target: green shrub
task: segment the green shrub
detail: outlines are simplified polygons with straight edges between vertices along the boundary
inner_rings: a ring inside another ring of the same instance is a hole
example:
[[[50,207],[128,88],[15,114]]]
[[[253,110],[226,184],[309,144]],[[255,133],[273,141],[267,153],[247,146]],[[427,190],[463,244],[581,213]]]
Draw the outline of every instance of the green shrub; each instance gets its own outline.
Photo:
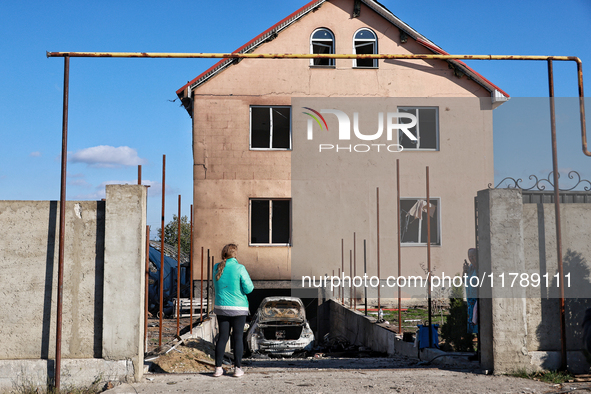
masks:
[[[449,314],[446,321],[442,326],[440,330],[442,339],[456,351],[462,351],[469,352],[474,351],[474,334],[469,334],[467,331],[468,320],[467,311],[467,303],[463,298],[463,288],[454,286],[451,291],[450,298],[450,305]]]

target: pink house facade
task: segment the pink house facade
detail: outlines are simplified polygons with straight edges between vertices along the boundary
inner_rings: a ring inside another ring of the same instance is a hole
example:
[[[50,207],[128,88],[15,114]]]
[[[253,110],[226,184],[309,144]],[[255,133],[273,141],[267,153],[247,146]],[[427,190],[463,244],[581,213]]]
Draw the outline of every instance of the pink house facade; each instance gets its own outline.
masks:
[[[269,288],[286,288],[297,275],[332,274],[314,260],[326,261],[336,254],[338,265],[341,260],[341,245],[333,242],[329,248],[313,247],[301,262],[292,260],[291,247],[318,238],[314,233],[299,236],[293,232],[298,220],[292,208],[298,203],[292,200],[292,156],[296,119],[303,116],[301,108],[292,107],[293,98],[396,98],[397,112],[412,113],[419,121],[413,130],[417,143],[398,133],[396,142],[405,148],[396,157],[408,175],[401,178],[402,208],[406,214],[425,194],[425,166],[429,166],[432,186],[431,200],[437,210],[432,220],[432,265],[449,275],[460,271],[467,249],[474,246],[474,195],[494,181],[492,109],[508,99],[508,95],[462,62],[441,60],[245,59],[239,61],[224,59],[176,91],[193,120],[195,262],[200,260],[200,247],[210,248],[216,257],[225,243],[239,244],[239,260],[246,265],[256,285]],[[234,52],[275,53],[337,53],[429,54],[445,52],[399,19],[377,2],[369,0],[317,0],[309,3]],[[385,203],[380,240],[384,262],[381,277],[397,274],[390,258],[397,253],[396,241],[399,231],[404,231],[402,253],[407,275],[423,273],[420,263],[425,261],[426,240],[418,221],[403,229],[396,228],[392,200],[395,195],[395,177],[391,183],[380,188]],[[366,224],[372,268],[375,263],[375,218]],[[367,217],[374,217],[375,208],[367,207]],[[346,221],[334,228],[335,233],[347,225]]]

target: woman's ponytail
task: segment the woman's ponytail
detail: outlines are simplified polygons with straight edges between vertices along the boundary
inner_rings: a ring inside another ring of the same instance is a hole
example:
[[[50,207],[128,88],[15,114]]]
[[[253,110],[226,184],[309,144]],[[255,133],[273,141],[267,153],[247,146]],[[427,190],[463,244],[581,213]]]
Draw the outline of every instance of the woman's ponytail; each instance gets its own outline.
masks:
[[[230,258],[235,258],[237,254],[237,245],[233,244],[229,244],[225,245],[222,251],[222,260],[218,265],[217,271],[216,274],[216,279],[218,282],[223,273],[226,264],[226,260]]]

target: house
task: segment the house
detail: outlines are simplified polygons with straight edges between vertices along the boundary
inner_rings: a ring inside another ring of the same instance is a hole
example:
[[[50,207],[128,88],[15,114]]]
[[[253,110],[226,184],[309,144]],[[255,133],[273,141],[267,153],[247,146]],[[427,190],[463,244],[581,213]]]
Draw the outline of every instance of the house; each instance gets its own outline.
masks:
[[[421,266],[426,263],[426,214],[418,214],[416,221],[407,213],[425,197],[425,167],[430,166],[432,215],[431,223],[431,259],[436,271],[451,274],[461,271],[467,250],[475,244],[474,196],[493,181],[492,109],[508,99],[509,95],[459,60],[297,59],[223,59],[178,90],[177,94],[193,120],[195,245],[211,249],[218,260],[223,245],[232,242],[239,244],[239,258],[247,267],[257,288],[277,289],[287,288],[302,275],[330,275],[343,265],[348,273],[354,230],[356,234],[355,257],[358,267],[363,258],[363,239],[367,239],[367,269],[375,274],[377,251],[376,187],[380,187],[382,201],[380,225],[381,278],[396,274],[397,231],[395,159],[399,159],[401,168],[401,206],[402,256],[405,275],[425,274]],[[442,54],[446,52],[403,22],[376,0],[313,0],[235,51],[244,53],[395,54]],[[341,147],[323,148],[317,139],[325,138],[324,129],[337,130],[337,116],[321,109],[334,108],[335,103],[322,104],[329,98],[338,98],[337,104],[352,110],[356,102],[370,109],[381,100],[393,100],[394,109],[386,102],[383,111],[414,115],[418,126],[391,134],[374,161],[353,153],[375,148],[367,141]],[[363,178],[369,167],[382,167],[385,172],[372,183],[337,185],[330,199],[314,197],[309,206],[295,199],[295,194],[306,196],[305,188],[295,191],[294,174],[300,170],[298,177],[327,173],[344,165],[358,172],[357,179]],[[315,135],[311,152],[322,153],[331,166],[294,169],[296,162],[306,165],[307,155],[301,155],[307,129]],[[347,207],[348,214],[335,221],[321,216],[334,207]],[[346,196],[361,191],[364,200],[358,209],[346,202]],[[399,149],[388,146],[402,146],[404,151],[386,155],[382,153]]]

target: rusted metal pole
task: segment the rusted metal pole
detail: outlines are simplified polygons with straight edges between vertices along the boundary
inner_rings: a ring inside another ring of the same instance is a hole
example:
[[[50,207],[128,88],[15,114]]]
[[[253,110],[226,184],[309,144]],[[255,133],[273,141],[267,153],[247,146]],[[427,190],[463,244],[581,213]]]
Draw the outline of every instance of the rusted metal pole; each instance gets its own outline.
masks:
[[[193,321],[193,306],[194,288],[193,284],[194,280],[193,271],[193,206],[191,203],[190,208],[190,252],[189,256],[190,262],[190,332],[192,335]]]
[[[380,229],[379,224],[380,220],[379,215],[379,210],[380,206],[379,201],[379,186],[376,189],[376,201],[377,223],[377,265],[378,287],[378,314],[381,307],[381,285],[380,264]]]
[[[62,130],[61,174],[60,203],[60,219],[59,236],[58,259],[58,280],[57,303],[56,342],[55,377],[55,388],[59,393],[61,380],[61,352],[62,330],[63,292],[64,261],[65,239],[65,220],[66,198],[67,153],[68,123],[69,82],[69,56],[65,56],[64,61],[64,80]]]
[[[212,313],[214,308],[215,302],[215,297],[214,278],[216,274],[214,271],[215,260],[215,256],[213,254],[211,257],[211,273],[212,271],[211,280],[211,288],[213,293],[212,296],[213,299],[211,305],[211,311]],[[208,313],[209,315],[209,310]]]
[[[431,285],[432,281],[431,274],[431,265],[430,242],[431,233],[430,206],[429,173],[429,165],[426,168],[426,180],[427,216],[426,215],[427,223],[427,255],[428,279],[428,320],[429,330],[428,328],[429,336],[429,347],[432,348],[433,347],[432,326],[432,302]]]
[[[339,282],[338,297],[339,298],[341,298],[341,293],[342,287],[340,283]],[[338,268],[338,277],[341,278],[341,268]],[[342,298],[341,301],[342,303]]]
[[[354,231],[353,244],[353,276],[355,279],[356,275],[356,234]],[[356,291],[353,298],[354,306],[354,310],[356,310],[357,302],[356,304],[357,296]]]
[[[147,344],[148,332],[148,320],[149,298],[149,249],[150,243],[149,245],[150,235],[150,228],[147,224],[146,229],[146,251],[145,274],[145,293],[144,328],[144,342],[146,346],[145,351],[148,351],[147,347],[148,343]]]
[[[163,315],[163,301],[164,275],[164,234],[165,202],[165,173],[166,155],[163,155],[162,180],[162,199],[161,216],[160,253],[161,257],[160,262],[159,295],[159,346],[163,345],[162,344],[162,337]]]
[[[364,238],[364,244],[363,242],[364,248],[364,294],[365,316],[367,316],[368,315],[367,304],[368,303],[367,298],[367,285],[366,281],[367,275],[367,262],[366,245],[366,241]]]
[[[332,295],[334,299],[335,296],[335,292],[334,287],[331,286],[332,290]],[[335,274],[335,270],[333,268],[333,272],[332,275],[334,278]],[[331,279],[331,284],[332,282],[332,277]]]
[[[344,276],[344,239],[342,239],[341,245],[342,257],[341,271],[343,274],[343,278]],[[344,304],[344,285],[342,282],[340,287],[341,295],[341,302],[343,306]],[[339,277],[341,277],[340,273],[339,272]]]
[[[557,257],[559,276],[560,302],[560,316],[561,338],[561,369],[566,371],[567,365],[566,328],[565,305],[563,265],[561,229],[560,200],[559,179],[557,156],[556,122],[555,115],[555,103],[554,92],[553,69],[552,60],[548,60],[549,97],[550,101],[551,134],[552,146],[552,158],[554,190],[555,221],[556,231],[556,239]]]
[[[138,185],[141,185],[142,183],[142,166],[140,165],[138,165]]]
[[[397,194],[397,242],[398,264],[398,278],[401,274],[401,236],[400,217],[401,213],[400,208],[400,181],[399,162],[399,158],[396,161]],[[399,334],[403,332],[402,329],[401,304],[401,289],[398,285],[398,324],[399,322],[398,332]]]
[[[441,54],[314,54],[306,53],[302,54],[286,53],[180,53],[144,52],[46,52],[46,57],[98,57],[121,58],[254,58],[259,59],[263,58],[276,59],[434,59],[453,60],[457,59],[474,60],[534,60],[545,61],[550,59],[558,61],[580,61],[579,57],[569,56],[547,56],[525,55],[463,55]]]
[[[209,265],[210,259],[210,249],[208,249],[207,254],[207,284],[206,295],[207,299],[206,318],[210,317],[209,316],[210,296],[210,269],[210,263]]]
[[[200,321],[202,324],[203,320],[203,288],[204,268],[204,248],[202,245],[201,250],[201,261],[200,290]]]
[[[181,195],[178,195],[178,211],[177,222],[178,226],[177,231],[177,336],[180,336],[180,313],[181,311],[180,306],[181,302],[180,295],[180,288],[181,274],[180,276],[181,266],[180,262],[181,254],[180,255],[181,241]]]
[[[350,250],[350,269],[349,273],[351,277],[350,286],[350,299],[349,308],[353,308],[353,287],[354,287],[352,282],[353,282],[354,275],[353,274],[352,250]]]
[[[577,66],[578,85],[579,91],[580,120],[581,126],[582,137],[583,153],[588,156],[591,156],[591,152],[588,150],[587,145],[586,127],[585,108],[584,98],[583,81],[583,77],[582,64],[581,60],[577,58],[576,60]]]

